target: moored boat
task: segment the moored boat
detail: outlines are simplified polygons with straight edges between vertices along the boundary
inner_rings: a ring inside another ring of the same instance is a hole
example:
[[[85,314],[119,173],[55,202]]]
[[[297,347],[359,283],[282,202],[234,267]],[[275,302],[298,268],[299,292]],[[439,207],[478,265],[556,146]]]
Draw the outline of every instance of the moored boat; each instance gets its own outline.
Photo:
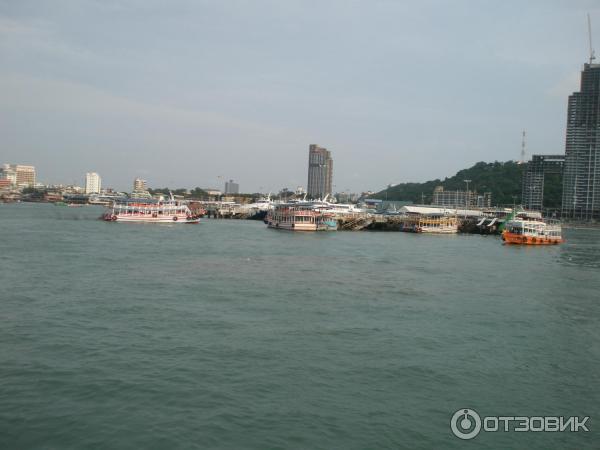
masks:
[[[195,224],[200,222],[199,215],[193,215],[187,204],[171,199],[164,201],[152,201],[148,199],[132,199],[119,201],[115,201],[107,210],[101,218],[106,221],[119,222],[169,223],[180,223]]]
[[[422,233],[447,234],[456,234],[458,231],[458,220],[456,216],[440,216],[418,215],[411,215],[406,217],[402,220],[400,230],[409,232]]]
[[[288,203],[276,205],[273,210],[266,215],[265,222],[268,227],[293,231],[333,231],[337,230],[337,221],[333,214],[321,211],[315,208],[314,204],[308,202],[306,203]]]
[[[563,242],[561,225],[559,221],[547,219],[545,220],[535,220],[518,218],[507,222],[502,233],[502,240],[507,244],[530,245],[555,245]]]

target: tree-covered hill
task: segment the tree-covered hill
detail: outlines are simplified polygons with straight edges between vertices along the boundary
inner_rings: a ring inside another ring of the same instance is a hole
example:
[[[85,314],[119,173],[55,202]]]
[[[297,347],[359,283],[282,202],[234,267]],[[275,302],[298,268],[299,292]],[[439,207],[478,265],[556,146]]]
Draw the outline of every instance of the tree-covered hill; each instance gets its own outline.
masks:
[[[498,205],[505,205],[512,204],[514,195],[518,204],[520,202],[521,194],[522,174],[525,166],[514,161],[496,162],[491,163],[479,162],[470,168],[461,170],[451,177],[441,180],[437,179],[419,183],[401,183],[374,194],[372,198],[403,201],[411,201],[415,203],[431,203],[433,191],[436,186],[443,186],[444,190],[466,190],[465,179],[471,180],[468,188],[479,193],[492,192],[492,203]],[[561,180],[555,177],[547,177],[545,185],[545,207],[555,207],[560,204]]]

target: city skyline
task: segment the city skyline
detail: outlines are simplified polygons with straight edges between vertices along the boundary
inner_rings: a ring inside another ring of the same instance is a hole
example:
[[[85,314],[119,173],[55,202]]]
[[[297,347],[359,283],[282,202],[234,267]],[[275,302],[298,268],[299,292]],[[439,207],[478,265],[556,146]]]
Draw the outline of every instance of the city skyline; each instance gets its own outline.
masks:
[[[111,4],[56,2],[0,4],[0,65],[1,69],[0,140],[4,160],[35,164],[44,182],[74,182],[74,175],[93,169],[105,175],[105,184],[126,190],[132,173],[153,180],[153,185],[218,186],[226,174],[233,177],[250,192],[305,185],[305,143],[324,142],[336,151],[336,191],[382,189],[386,184],[439,178],[478,161],[509,160],[519,157],[521,129],[529,130],[528,155],[563,153],[567,97],[578,89],[578,74],[587,53],[586,11],[600,29],[600,6],[588,1],[558,2],[505,3],[491,6],[459,1],[451,5],[434,2],[415,5],[326,2],[317,16],[303,3],[264,2],[269,8],[183,3]]]

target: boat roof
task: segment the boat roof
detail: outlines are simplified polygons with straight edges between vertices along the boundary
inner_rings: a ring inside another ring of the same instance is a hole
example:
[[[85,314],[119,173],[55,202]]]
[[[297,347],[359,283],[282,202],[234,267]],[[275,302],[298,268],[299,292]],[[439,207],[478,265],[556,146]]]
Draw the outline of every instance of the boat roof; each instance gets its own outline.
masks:
[[[398,211],[410,214],[433,215],[459,215],[474,216],[479,217],[483,215],[481,211],[477,210],[465,209],[443,208],[424,205],[404,205]]]

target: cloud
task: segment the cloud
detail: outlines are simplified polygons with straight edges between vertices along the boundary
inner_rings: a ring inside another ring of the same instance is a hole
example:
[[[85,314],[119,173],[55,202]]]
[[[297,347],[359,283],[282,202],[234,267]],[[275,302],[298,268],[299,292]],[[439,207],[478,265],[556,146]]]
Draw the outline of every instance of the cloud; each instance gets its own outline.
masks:
[[[19,75],[0,76],[0,108],[9,111],[33,111],[51,113],[66,113],[81,116],[115,116],[132,120],[139,119],[175,123],[181,126],[190,126],[215,127],[267,135],[279,135],[291,131],[235,118],[208,111],[201,111],[149,103],[121,96],[79,83],[56,80],[41,79]]]

